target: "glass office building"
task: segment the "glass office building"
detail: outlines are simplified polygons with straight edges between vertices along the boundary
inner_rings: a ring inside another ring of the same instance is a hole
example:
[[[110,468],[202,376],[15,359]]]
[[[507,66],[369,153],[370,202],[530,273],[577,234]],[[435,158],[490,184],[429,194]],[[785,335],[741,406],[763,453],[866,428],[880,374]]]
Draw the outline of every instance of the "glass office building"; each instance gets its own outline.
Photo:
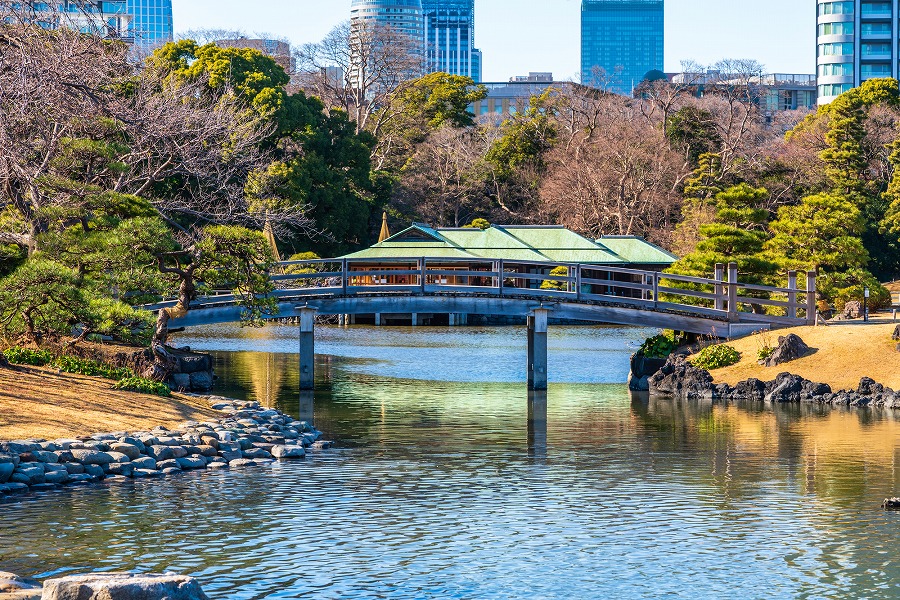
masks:
[[[369,22],[389,26],[421,43],[424,37],[421,0],[353,0],[351,6],[351,26]]]
[[[172,0],[127,0],[127,9],[132,18],[131,31],[135,40],[134,44],[138,49],[151,50],[174,39],[173,22]]]
[[[817,86],[819,104],[827,104],[840,94],[857,86],[869,79],[887,77],[898,78],[898,64],[900,57],[898,50],[898,23],[900,19],[897,0],[889,1],[826,1],[818,0],[817,5]]]
[[[474,47],[474,0],[423,0],[423,6],[425,37],[425,55],[429,72],[441,72],[470,77],[476,82],[481,82],[482,53]]]
[[[581,58],[582,84],[601,86],[611,91],[629,95],[650,70],[664,70],[664,0],[583,0],[581,17],[582,21]]]

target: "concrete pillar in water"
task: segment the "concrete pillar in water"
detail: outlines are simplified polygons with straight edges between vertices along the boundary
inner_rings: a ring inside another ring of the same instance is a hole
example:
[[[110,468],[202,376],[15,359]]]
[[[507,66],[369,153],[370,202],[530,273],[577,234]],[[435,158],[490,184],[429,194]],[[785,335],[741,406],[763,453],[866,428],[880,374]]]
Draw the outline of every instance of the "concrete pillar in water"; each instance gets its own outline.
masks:
[[[382,324],[382,317],[381,313],[375,313],[374,317],[375,321],[375,326],[381,326]]]
[[[548,347],[547,336],[549,316],[549,309],[540,308],[534,310],[533,315],[529,316],[527,321],[528,337],[528,389],[533,390],[546,390],[548,386],[547,366],[548,362]]]
[[[449,313],[448,316],[448,326],[453,327],[457,326],[457,315],[454,313]]]
[[[316,310],[308,307],[302,307],[298,309],[300,313],[299,354],[299,384],[300,390],[313,390],[315,378],[315,356],[314,335]]]
[[[411,325],[416,328],[419,324],[419,315],[416,313],[411,313]]]

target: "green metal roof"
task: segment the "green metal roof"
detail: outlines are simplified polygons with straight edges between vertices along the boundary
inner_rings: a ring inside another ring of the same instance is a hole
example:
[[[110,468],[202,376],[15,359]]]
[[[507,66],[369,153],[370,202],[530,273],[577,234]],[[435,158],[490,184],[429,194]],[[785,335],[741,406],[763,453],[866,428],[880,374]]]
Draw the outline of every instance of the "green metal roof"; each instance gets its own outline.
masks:
[[[467,260],[479,259],[616,265],[635,264],[671,264],[677,258],[638,237],[609,237],[595,242],[561,226],[493,226],[485,230],[470,228],[432,228],[426,225],[415,224],[384,241],[364,250],[340,258],[353,259],[440,258]]]
[[[605,236],[598,239],[597,243],[608,248],[629,263],[636,264],[671,265],[678,260],[677,256],[637,236]]]

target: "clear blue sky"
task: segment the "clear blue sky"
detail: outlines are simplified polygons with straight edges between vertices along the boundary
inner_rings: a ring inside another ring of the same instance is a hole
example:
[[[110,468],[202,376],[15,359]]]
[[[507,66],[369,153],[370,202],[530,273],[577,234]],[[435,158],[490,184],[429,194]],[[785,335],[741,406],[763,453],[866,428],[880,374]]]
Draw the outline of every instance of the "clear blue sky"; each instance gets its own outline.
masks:
[[[815,72],[815,0],[666,0],[665,71],[678,71],[681,60],[691,59],[707,65],[722,58],[753,58],[764,64],[768,72],[811,73]],[[484,53],[484,80],[501,81],[532,71],[552,71],[558,80],[577,79],[580,68],[580,0],[476,0],[476,44]],[[286,38],[297,44],[318,41],[337,23],[349,18],[350,0],[173,0],[175,32],[201,28],[239,29],[251,33],[267,33]]]

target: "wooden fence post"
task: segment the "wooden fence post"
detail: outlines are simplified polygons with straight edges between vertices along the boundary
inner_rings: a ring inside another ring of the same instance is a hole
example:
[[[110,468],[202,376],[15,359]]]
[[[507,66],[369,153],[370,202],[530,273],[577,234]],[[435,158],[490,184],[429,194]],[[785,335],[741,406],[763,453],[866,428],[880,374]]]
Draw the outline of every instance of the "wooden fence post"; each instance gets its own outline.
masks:
[[[714,287],[714,293],[716,297],[714,306],[715,310],[724,310],[726,298],[725,295],[725,288],[721,283],[717,283]],[[715,266],[715,272],[714,279],[718,282],[723,282],[725,277],[725,265],[721,263],[717,263]]]
[[[816,292],[817,288],[816,275],[816,271],[807,271],[807,294],[806,299],[807,313],[806,317],[807,325],[815,326],[818,322],[817,317],[817,303]]]
[[[797,272],[792,270],[788,272],[788,289],[792,291],[788,291],[788,302],[789,304],[787,312],[787,316],[790,318],[797,318],[797,294],[795,290],[797,290]]]
[[[582,276],[582,265],[578,264],[574,266],[575,270],[575,288],[576,298],[579,302],[581,300]]]
[[[426,282],[427,258],[422,258],[420,262],[420,289],[422,294],[425,295]]]
[[[728,267],[728,317],[730,321],[737,321],[738,317],[738,304],[737,300],[738,296],[738,265],[734,262],[729,262]]]
[[[653,273],[653,288],[652,292],[653,296],[654,308],[658,308],[659,298],[659,292],[661,273]]]

